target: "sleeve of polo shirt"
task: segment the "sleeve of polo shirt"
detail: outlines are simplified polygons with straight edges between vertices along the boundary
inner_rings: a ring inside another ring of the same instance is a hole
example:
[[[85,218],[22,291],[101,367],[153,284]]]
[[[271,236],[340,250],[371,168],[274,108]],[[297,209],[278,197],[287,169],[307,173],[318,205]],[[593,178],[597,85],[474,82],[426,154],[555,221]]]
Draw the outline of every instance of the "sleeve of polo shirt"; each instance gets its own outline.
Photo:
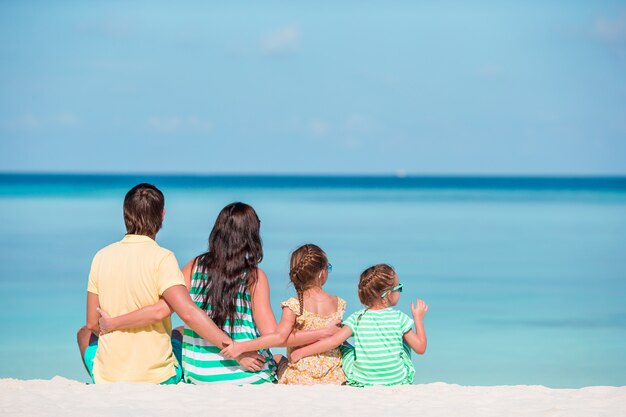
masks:
[[[400,327],[402,335],[403,335],[413,329],[414,321],[409,316],[404,313],[399,311],[399,319]]]
[[[170,252],[164,258],[159,266],[157,273],[157,281],[159,296],[160,296],[169,288],[176,285],[185,285],[184,278],[174,254]]]
[[[98,268],[97,256],[95,256],[92,261],[91,267],[88,279],[87,291],[94,294],[99,294],[98,289],[96,276],[97,274],[96,272]]]

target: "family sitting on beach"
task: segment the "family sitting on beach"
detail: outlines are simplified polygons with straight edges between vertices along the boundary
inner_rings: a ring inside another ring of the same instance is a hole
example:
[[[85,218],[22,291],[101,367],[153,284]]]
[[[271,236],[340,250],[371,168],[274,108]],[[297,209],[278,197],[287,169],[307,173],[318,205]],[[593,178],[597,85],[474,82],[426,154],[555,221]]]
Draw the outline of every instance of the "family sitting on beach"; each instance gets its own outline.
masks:
[[[174,384],[179,382],[253,384],[272,382],[287,384],[344,384],[359,386],[409,384],[413,382],[415,370],[411,360],[410,350],[423,355],[427,344],[423,321],[429,306],[420,299],[410,305],[413,319],[396,309],[403,287],[392,267],[382,264],[372,266],[361,274],[358,289],[359,300],[366,307],[342,321],[347,302],[322,289],[332,268],[324,251],[316,245],[306,243],[291,254],[289,277],[297,295],[281,303],[283,316],[278,324],[271,308],[268,279],[258,265],[263,258],[259,220],[253,208],[243,203],[232,203],[222,209],[209,236],[208,251],[192,259],[181,271],[173,253],[154,242],[164,217],[164,195],[151,184],[138,184],[127,193],[124,202],[124,217],[127,233],[123,239],[100,250],[93,259],[87,287],[87,324],[79,330],[77,338],[84,365],[95,383],[126,381]],[[287,357],[273,357],[267,348],[286,345]],[[177,313],[187,326],[172,330],[170,314]],[[352,336],[354,346],[345,343]]]

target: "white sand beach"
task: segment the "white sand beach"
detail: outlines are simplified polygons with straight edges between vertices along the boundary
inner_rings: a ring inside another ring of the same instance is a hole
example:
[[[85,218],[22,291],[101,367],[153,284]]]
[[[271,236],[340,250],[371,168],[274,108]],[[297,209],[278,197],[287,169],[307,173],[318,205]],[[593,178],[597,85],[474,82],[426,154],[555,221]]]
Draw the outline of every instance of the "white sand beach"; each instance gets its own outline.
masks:
[[[4,416],[134,416],[211,415],[272,416],[276,415],[306,417],[310,416],[321,417],[331,415],[369,417],[392,416],[499,416],[549,416],[588,417],[595,416],[626,417],[626,387],[590,387],[579,389],[552,389],[541,386],[507,386],[483,387],[461,386],[443,383],[390,387],[357,388],[336,386],[292,386],[272,385],[239,387],[227,385],[199,386],[181,384],[174,386],[162,386],[147,384],[121,383],[106,385],[90,385],[56,376],[51,380],[26,380],[0,379],[0,413]]]

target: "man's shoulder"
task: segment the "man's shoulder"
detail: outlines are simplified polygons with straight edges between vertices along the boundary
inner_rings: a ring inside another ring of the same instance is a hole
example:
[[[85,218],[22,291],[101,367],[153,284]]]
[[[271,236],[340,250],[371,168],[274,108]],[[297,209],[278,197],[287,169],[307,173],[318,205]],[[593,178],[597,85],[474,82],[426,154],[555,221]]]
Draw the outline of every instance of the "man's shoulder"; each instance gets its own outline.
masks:
[[[138,262],[153,264],[158,267],[161,265],[172,263],[172,259],[177,265],[177,259],[172,251],[159,245],[154,241],[139,245],[127,244],[122,240],[110,244],[99,250],[94,256],[92,265],[99,265],[104,263],[109,264],[116,261],[130,257]]]
[[[144,240],[146,241],[138,242],[140,247],[144,250],[165,255],[173,255],[172,251],[166,248],[161,246],[155,241],[150,239]],[[135,244],[128,244],[125,239],[113,242],[99,250],[96,254],[97,255],[102,253],[103,254],[120,250],[124,250],[124,248],[136,248]]]
[[[116,248],[118,248],[121,243],[120,241],[116,241],[116,242],[111,243],[97,251],[93,258],[96,258],[101,257],[116,250]]]
[[[175,257],[175,254],[170,250],[161,246],[157,243],[153,246],[153,249],[155,252],[156,253],[163,257],[171,256]]]

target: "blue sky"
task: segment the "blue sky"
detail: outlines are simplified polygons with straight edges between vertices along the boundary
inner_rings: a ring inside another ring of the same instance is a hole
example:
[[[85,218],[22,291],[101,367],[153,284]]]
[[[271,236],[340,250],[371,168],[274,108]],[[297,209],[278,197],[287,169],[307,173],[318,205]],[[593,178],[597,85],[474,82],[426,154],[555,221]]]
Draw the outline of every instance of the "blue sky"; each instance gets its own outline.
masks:
[[[0,14],[0,171],[82,172],[367,174],[602,175],[626,175],[626,2],[607,1],[343,2],[238,2],[234,4],[195,2],[66,2],[1,1]]]

